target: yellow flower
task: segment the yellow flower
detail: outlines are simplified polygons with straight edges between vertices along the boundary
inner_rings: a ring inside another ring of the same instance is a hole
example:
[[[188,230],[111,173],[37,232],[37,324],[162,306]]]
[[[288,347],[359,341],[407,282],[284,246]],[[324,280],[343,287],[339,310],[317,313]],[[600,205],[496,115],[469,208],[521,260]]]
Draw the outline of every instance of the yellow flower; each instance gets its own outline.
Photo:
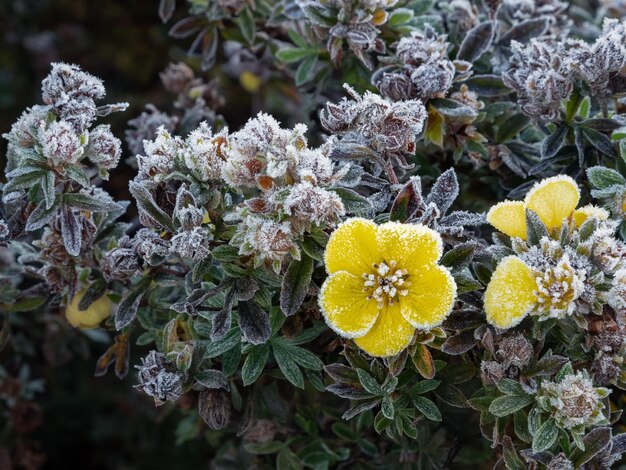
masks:
[[[568,176],[555,176],[544,180],[538,183],[528,192],[524,201],[505,201],[493,206],[487,215],[488,222],[498,230],[512,237],[518,237],[525,240],[527,236],[525,210],[529,209],[535,212],[551,232],[560,229],[564,221],[572,217],[579,226],[589,215],[604,220],[609,216],[598,207],[591,210],[592,206],[588,206],[575,210],[580,198],[580,192],[578,186],[574,180]]]
[[[535,293],[537,285],[535,276],[530,268],[517,256],[511,255],[503,259],[499,264],[493,274],[484,295],[484,306],[488,323],[502,329],[511,328],[521,322],[526,315],[533,309],[537,302],[537,297]]]
[[[319,302],[328,325],[341,336],[355,339],[356,344],[370,355],[379,357],[392,356],[406,348],[412,339],[416,328],[427,330],[439,325],[448,315],[453,306],[456,295],[456,284],[449,270],[437,264],[442,254],[442,240],[438,233],[424,226],[389,222],[378,226],[372,221],[360,218],[352,218],[340,225],[330,237],[325,254],[325,264],[329,276],[322,287]]]
[[[606,209],[596,206],[589,204],[574,211],[573,218],[575,223],[578,228],[590,217],[596,218],[601,221],[609,219],[609,213]]]
[[[83,311],[79,310],[78,305],[87,290],[83,289],[76,293],[73,298],[71,303],[66,308],[66,317],[68,321],[72,326],[83,329],[92,329],[97,327],[100,323],[112,314],[114,303],[105,295],[101,297],[90,305],[87,309]]]

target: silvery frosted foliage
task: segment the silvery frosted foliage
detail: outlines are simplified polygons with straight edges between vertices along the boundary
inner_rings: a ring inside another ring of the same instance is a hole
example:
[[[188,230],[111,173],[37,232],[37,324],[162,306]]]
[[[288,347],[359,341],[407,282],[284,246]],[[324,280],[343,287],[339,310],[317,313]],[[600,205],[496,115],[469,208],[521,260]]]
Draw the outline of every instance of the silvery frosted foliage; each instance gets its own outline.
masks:
[[[568,48],[568,58],[571,67],[575,72],[588,86],[591,94],[600,98],[607,98],[621,89],[613,90],[612,79],[623,74],[626,61],[626,32],[622,23],[614,19],[604,19],[602,35],[592,44],[579,40],[568,40],[566,44]]]
[[[453,0],[449,2],[439,2],[440,7],[444,13],[447,26],[450,33],[457,37],[461,38],[469,31],[479,23],[477,7],[468,0]]]
[[[293,129],[285,129],[271,116],[261,113],[249,121],[241,130],[230,135],[228,139],[228,146],[222,147],[225,161],[222,171],[223,178],[233,189],[257,188],[259,196],[250,199],[238,208],[235,217],[243,218],[231,243],[238,245],[242,254],[254,255],[257,264],[267,259],[273,262],[277,270],[283,257],[290,253],[298,256],[297,240],[315,227],[324,228],[333,227],[345,213],[343,202],[336,193],[327,189],[341,179],[348,168],[337,169],[329,157],[333,144],[332,139],[318,149],[309,148],[305,137],[306,126],[298,125]]]
[[[143,141],[147,140],[154,140],[158,129],[163,126],[168,132],[173,132],[176,127],[178,119],[159,110],[153,104],[148,104],[145,111],[127,123],[131,127],[125,131],[125,139],[131,154],[135,155],[144,153]]]
[[[568,459],[564,453],[560,453],[555,456],[548,462],[547,469],[550,470],[574,470],[574,466],[572,462]]]
[[[206,122],[202,122],[199,126],[189,134],[186,140],[187,145],[183,152],[183,157],[187,166],[200,181],[214,181],[220,179],[224,158],[222,151],[222,146],[227,144],[227,128],[214,135]]]
[[[3,241],[9,238],[9,229],[7,223],[2,219],[0,219],[0,241]]]
[[[183,374],[173,369],[170,371],[165,361],[165,355],[152,349],[145,358],[142,358],[142,364],[137,366],[139,383],[138,388],[148,395],[154,398],[155,404],[159,406],[169,401],[175,401],[179,399],[183,392]]]
[[[547,120],[553,120],[557,117],[562,101],[568,97],[572,89],[572,81],[571,72],[566,59],[566,51],[561,43],[552,43],[532,39],[527,45],[515,41],[511,43],[512,54],[511,64],[508,70],[502,76],[505,84],[518,92],[522,109],[527,114],[535,118],[541,118]]]
[[[147,228],[140,228],[135,234],[132,240],[132,245],[135,251],[140,258],[150,264],[157,262],[168,256],[170,252],[170,240],[163,239],[163,238],[153,231]]]
[[[549,381],[543,382],[537,393],[537,402],[544,411],[550,413],[558,426],[568,430],[577,429],[581,430],[588,427],[609,423],[602,412],[604,408],[603,399],[609,395],[609,389],[594,386],[592,381],[586,371],[579,371],[565,376],[555,382]]]
[[[129,279],[140,272],[139,260],[135,251],[132,247],[131,239],[125,235],[119,242],[117,247],[110,250],[104,253],[101,263],[102,271],[104,276],[107,281],[125,281]]]
[[[85,139],[76,134],[73,127],[67,122],[63,121],[56,121],[47,126],[42,123],[40,130],[41,135],[39,139],[42,144],[42,151],[43,155],[50,163],[54,167],[62,167],[75,164],[82,158],[84,151],[84,143]]]
[[[380,91],[385,96],[395,101],[417,99],[425,100],[438,96],[444,96],[451,87],[455,76],[455,65],[448,57],[449,44],[446,40],[446,36],[436,33],[434,29],[427,25],[423,31],[412,31],[410,35],[400,39],[396,45],[394,56],[384,59],[392,64],[377,71],[372,78],[372,82]]]
[[[175,97],[170,112],[165,112],[158,109],[152,104],[148,104],[141,114],[127,123],[131,127],[126,130],[126,141],[132,156],[144,153],[143,142],[147,140],[154,140],[157,135],[157,131],[162,125],[170,133],[185,136],[203,122],[207,121],[212,124],[218,119],[215,110],[224,104],[224,99],[218,92],[216,80],[205,82],[201,77],[196,77],[192,69],[182,62],[169,64],[164,71],[159,74],[164,88]]]
[[[381,54],[385,52],[385,42],[379,37],[381,33],[378,27],[384,24],[388,17],[388,10],[395,6],[398,0],[359,0],[355,1],[339,0],[333,0],[326,2],[315,0],[297,0],[297,2],[311,22],[328,36],[327,47],[331,56],[331,60],[337,64],[341,63],[344,42],[347,43],[348,49],[370,70],[373,66],[372,61],[368,56],[370,52]],[[327,21],[320,21],[320,17],[327,17]]]
[[[3,136],[8,140],[6,173],[18,167],[20,158],[19,148],[32,148],[37,141],[37,136],[41,128],[41,122],[51,117],[51,107],[43,105],[36,105],[25,110],[16,122],[11,126],[11,131]]]
[[[348,159],[350,154],[358,152],[361,147],[369,150],[369,156],[383,166],[390,166],[394,161],[405,167],[409,166],[404,157],[414,152],[417,139],[423,128],[426,118],[426,111],[420,100],[413,100],[390,102],[379,96],[367,91],[362,96],[349,87],[345,86],[352,99],[344,99],[336,104],[328,102],[320,117],[322,125],[331,133],[342,138],[334,154],[338,156],[345,155]]]
[[[87,157],[95,164],[99,167],[105,170],[109,170],[116,167],[119,162],[121,154],[121,142],[112,133],[109,125],[98,125],[90,131],[88,143],[85,150]]]

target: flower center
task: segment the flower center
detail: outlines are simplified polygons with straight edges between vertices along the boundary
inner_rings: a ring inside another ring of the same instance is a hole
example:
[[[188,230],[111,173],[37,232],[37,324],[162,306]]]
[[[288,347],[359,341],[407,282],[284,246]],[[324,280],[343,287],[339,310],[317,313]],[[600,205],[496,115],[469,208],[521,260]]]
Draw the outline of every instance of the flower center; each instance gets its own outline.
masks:
[[[373,264],[374,273],[364,273],[362,276],[364,280],[364,286],[363,291],[368,293],[368,300],[375,299],[378,304],[378,309],[383,308],[385,304],[392,305],[399,300],[399,297],[408,295],[407,287],[412,284],[406,280],[408,277],[408,271],[403,269],[397,269],[397,264],[393,259],[387,263],[383,262]]]
[[[583,286],[576,270],[572,267],[567,259],[563,258],[555,267],[550,267],[542,274],[537,275],[536,279],[537,285],[536,295],[540,306],[543,310],[550,312],[568,311],[572,302],[576,300],[579,296]]]

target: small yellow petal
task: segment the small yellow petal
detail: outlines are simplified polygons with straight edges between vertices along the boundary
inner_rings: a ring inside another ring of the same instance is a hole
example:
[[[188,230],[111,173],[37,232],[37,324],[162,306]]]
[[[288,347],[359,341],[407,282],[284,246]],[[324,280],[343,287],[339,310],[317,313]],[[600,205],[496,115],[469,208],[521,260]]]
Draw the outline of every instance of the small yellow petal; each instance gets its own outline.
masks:
[[[412,284],[407,288],[408,295],[400,298],[401,312],[404,318],[416,328],[427,330],[439,325],[449,314],[454,304],[456,295],[456,284],[453,277],[447,269],[441,266],[434,266],[432,269],[409,273],[408,281]]]
[[[524,240],[527,238],[527,231],[524,204],[522,201],[504,201],[493,206],[487,214],[487,221],[494,227],[501,232],[511,237],[518,237]]]
[[[388,222],[379,226],[377,234],[378,244],[383,262],[396,261],[399,268],[410,271],[424,269],[425,266],[432,266],[441,258],[443,244],[441,237],[438,233],[431,229],[422,225],[393,222]]]
[[[363,279],[345,271],[339,271],[330,275],[323,284],[319,297],[319,303],[327,324],[342,337],[352,338],[362,336],[371,329],[379,314],[377,300],[367,300],[368,293],[363,292]]]
[[[580,227],[588,218],[592,217],[597,219],[600,221],[609,219],[609,214],[607,210],[603,208],[589,204],[585,206],[575,210],[573,214],[573,218],[575,222],[577,227]]]
[[[68,321],[72,326],[83,329],[90,329],[98,327],[100,323],[111,315],[114,305],[106,295],[101,297],[90,305],[86,310],[81,311],[78,306],[85,293],[84,289],[75,294],[70,304],[66,308],[66,317]]]
[[[408,346],[414,334],[414,329],[412,325],[404,319],[400,311],[400,306],[397,302],[382,309],[374,325],[367,334],[355,340],[356,345],[373,357],[384,357],[393,356],[399,353]]]
[[[580,192],[577,184],[571,177],[562,175],[545,179],[535,185],[527,194],[525,200],[526,208],[535,211],[539,217],[549,230],[560,228],[565,220],[571,216],[579,201],[580,197]]]
[[[378,249],[376,237],[377,225],[372,221],[361,218],[351,218],[337,227],[330,237],[326,247],[324,259],[327,272],[331,274],[338,271],[346,271],[358,276],[371,271],[373,264],[379,262]]]
[[[494,272],[485,293],[484,300],[484,306],[488,322],[497,327],[504,329],[512,327],[520,323],[533,307],[537,300],[534,292],[537,287],[535,278],[530,268],[517,256],[508,256],[501,261]]]

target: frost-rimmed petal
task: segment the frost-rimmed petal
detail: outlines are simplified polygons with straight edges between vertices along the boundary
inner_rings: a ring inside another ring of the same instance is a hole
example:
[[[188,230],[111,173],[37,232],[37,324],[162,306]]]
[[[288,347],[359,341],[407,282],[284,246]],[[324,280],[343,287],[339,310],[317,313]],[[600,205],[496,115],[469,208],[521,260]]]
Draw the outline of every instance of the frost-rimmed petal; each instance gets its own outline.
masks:
[[[526,209],[534,210],[548,229],[559,229],[562,225],[564,220],[570,217],[578,204],[580,197],[580,192],[575,180],[568,176],[561,175],[545,179],[534,185],[532,189],[527,193],[525,200]]]
[[[455,301],[457,288],[454,278],[446,268],[441,266],[435,266],[430,269],[409,273],[408,280],[411,284],[408,289],[408,294],[400,299],[401,311],[402,315],[414,327],[424,330],[428,330],[437,326],[442,323],[452,310]]]
[[[384,262],[395,261],[400,268],[410,271],[416,271],[435,264],[442,257],[443,243],[440,234],[425,226],[417,224],[406,224],[395,222],[388,222],[378,227],[377,236],[379,249]]]
[[[346,271],[358,276],[371,271],[374,263],[380,262],[376,237],[377,225],[372,221],[361,218],[352,218],[339,225],[330,237],[326,247],[324,258],[326,269],[329,274],[341,271]]]
[[[487,215],[487,221],[499,231],[511,237],[518,237],[525,240],[527,236],[527,231],[525,215],[525,205],[523,201],[503,201],[493,206],[489,211]]]
[[[327,324],[340,335],[347,338],[354,338],[362,336],[371,329],[379,315],[377,301],[373,299],[367,299],[367,293],[363,292],[363,279],[345,271],[339,271],[330,275],[323,284],[319,297],[319,303]]]
[[[520,323],[536,304],[537,300],[535,293],[537,286],[536,281],[531,269],[517,256],[512,255],[504,258],[499,264],[493,274],[484,295],[484,306],[488,322],[497,327],[503,329],[510,328]]]
[[[355,339],[357,346],[372,356],[379,357],[386,357],[393,356],[399,353],[407,347],[412,339],[414,334],[414,328],[409,322],[405,320],[400,311],[400,305],[397,302],[382,309],[373,327],[362,337]]]
[[[597,219],[601,221],[609,219],[609,212],[603,208],[590,204],[575,210],[573,214],[573,218],[575,223],[577,227],[580,227],[588,218],[592,217]]]
[[[82,290],[75,294],[71,302],[66,308],[66,318],[73,327],[84,329],[93,329],[98,327],[100,323],[112,314],[114,303],[105,295],[95,301],[84,311],[79,310],[79,304],[86,291]]]

